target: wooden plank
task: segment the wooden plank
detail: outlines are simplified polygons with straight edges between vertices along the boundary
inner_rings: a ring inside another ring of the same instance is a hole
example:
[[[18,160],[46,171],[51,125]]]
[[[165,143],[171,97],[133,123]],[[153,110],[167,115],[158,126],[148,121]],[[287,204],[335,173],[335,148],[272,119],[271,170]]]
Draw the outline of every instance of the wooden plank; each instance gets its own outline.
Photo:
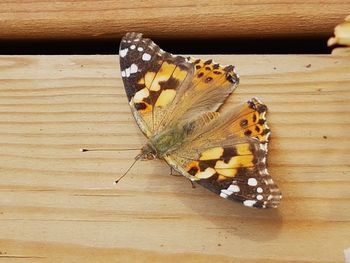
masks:
[[[278,210],[254,210],[221,198],[200,187],[193,189],[185,178],[169,176],[169,167],[158,160],[137,164],[126,178],[116,186],[111,182],[129,166],[137,152],[79,152],[82,147],[140,148],[145,141],[134,121],[127,104],[120,76],[117,56],[0,56],[0,172],[0,258],[7,262],[23,261],[30,262],[59,262],[63,259],[71,262],[126,261],[163,262],[166,258],[168,262],[253,262],[340,262],[344,260],[343,250],[350,246],[350,138],[349,134],[350,120],[350,60],[344,57],[330,56],[212,56],[219,62],[236,64],[242,81],[231,100],[232,104],[257,96],[269,106],[269,122],[272,132],[269,156],[270,172],[285,195]]]
[[[76,1],[61,0],[57,1],[45,0],[33,0],[19,1],[8,0],[0,2],[0,39],[100,39],[121,37],[124,32],[133,31],[145,32],[148,36],[168,38],[181,37],[193,38],[234,37],[286,37],[327,37],[332,35],[334,26],[342,22],[345,16],[349,14],[349,1],[339,0],[327,1],[313,0],[309,1],[295,0],[288,0],[282,1],[276,0],[240,1],[236,0],[212,1],[205,0],[193,1],[182,0],[178,1],[153,1],[149,0],[141,1],[102,0]]]

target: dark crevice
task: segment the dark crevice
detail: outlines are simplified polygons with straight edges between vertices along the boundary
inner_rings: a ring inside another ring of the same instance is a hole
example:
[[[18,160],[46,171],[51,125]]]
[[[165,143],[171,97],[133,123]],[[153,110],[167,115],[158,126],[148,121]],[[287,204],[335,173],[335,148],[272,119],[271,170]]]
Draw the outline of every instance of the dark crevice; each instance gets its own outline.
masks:
[[[249,39],[234,39],[173,39],[169,40],[161,39],[153,39],[162,49],[175,54],[325,54],[330,53],[330,49],[326,46],[327,38],[317,38],[269,39],[265,38]],[[108,54],[118,54],[119,38],[114,40],[34,40],[30,41],[26,40],[20,41],[0,40],[0,54],[5,55],[68,55],[75,54],[79,55]]]

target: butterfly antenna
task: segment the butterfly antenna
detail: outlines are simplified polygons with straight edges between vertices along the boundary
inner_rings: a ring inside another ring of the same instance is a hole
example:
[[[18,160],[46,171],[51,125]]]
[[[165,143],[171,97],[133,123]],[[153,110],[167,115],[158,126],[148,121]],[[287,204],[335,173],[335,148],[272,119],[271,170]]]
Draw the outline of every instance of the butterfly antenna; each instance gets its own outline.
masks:
[[[136,163],[137,161],[141,159],[142,155],[140,154],[136,156],[134,161],[126,171],[126,172],[117,179],[114,183],[115,184],[117,184],[123,177],[127,175],[127,174],[132,168]]]
[[[140,148],[127,148],[129,149],[123,148],[119,149],[109,148],[93,148],[89,149],[85,148],[81,148],[80,150],[81,152],[96,151],[127,151],[140,150]]]

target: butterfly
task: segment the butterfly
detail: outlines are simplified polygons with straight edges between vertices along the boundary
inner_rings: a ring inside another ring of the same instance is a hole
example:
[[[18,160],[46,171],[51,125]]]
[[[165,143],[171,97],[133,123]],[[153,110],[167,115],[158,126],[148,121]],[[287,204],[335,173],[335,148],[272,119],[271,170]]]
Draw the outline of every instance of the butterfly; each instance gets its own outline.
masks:
[[[148,139],[148,143],[142,147],[141,152],[135,159],[150,160],[157,158],[165,160],[172,168],[192,181],[196,182],[222,197],[240,202],[247,207],[266,208],[276,208],[281,201],[281,192],[268,173],[266,164],[270,131],[266,121],[267,107],[256,98],[234,108],[230,107],[223,107],[226,100],[235,89],[240,81],[234,66],[223,66],[210,60],[196,59],[190,57],[176,56],[164,51],[150,39],[142,37],[142,33],[127,33],[121,40],[119,52],[121,75],[130,107],[133,115],[140,129]]]

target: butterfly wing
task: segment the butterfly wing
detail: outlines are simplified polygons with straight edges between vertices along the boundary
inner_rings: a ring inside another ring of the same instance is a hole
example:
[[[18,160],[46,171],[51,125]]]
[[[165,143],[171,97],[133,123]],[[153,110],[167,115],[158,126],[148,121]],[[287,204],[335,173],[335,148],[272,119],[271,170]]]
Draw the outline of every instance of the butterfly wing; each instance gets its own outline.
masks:
[[[179,56],[174,56],[160,49],[152,40],[142,37],[142,34],[136,33],[127,33],[121,40],[119,52],[121,73],[128,100],[134,116],[140,128],[147,137],[151,137],[155,129],[155,124],[159,118],[163,115],[168,105],[172,103],[179,88],[186,83],[187,79],[191,79],[194,69],[192,63],[188,62],[186,58]]]
[[[210,60],[206,60],[191,58],[188,60],[193,64],[195,71],[189,85],[178,93],[165,118],[159,123],[158,130],[161,130],[173,124],[182,123],[189,123],[194,120],[196,120],[209,112],[214,112],[220,108],[220,107],[237,86],[239,82],[239,77],[235,71],[235,67],[231,65],[227,66],[223,66]]]
[[[268,140],[270,132],[266,122],[266,106],[256,99],[252,99],[232,113],[224,114],[215,120],[209,123],[207,128],[203,127],[205,132],[196,137],[185,147],[180,149],[169,156],[166,159],[173,167],[189,177],[195,180],[200,184],[224,198],[240,201],[246,206],[261,208],[277,207],[281,199],[281,194],[278,188],[268,173],[266,164]]]
[[[269,175],[266,168],[267,145],[270,132],[267,126],[265,116],[267,107],[255,99],[251,100],[242,107],[229,114],[219,112],[220,107],[235,88],[239,80],[233,66],[224,67],[209,60],[192,59],[174,55],[163,51],[149,39],[143,38],[141,34],[135,33],[128,33],[123,38],[120,45],[120,61],[121,73],[129,103],[136,121],[145,135],[150,138],[173,125],[186,128],[186,137],[182,146],[174,152],[164,157],[170,165],[187,177],[198,182],[212,191],[225,198],[241,201],[245,206],[263,207],[276,207],[281,199],[281,194]]]
[[[139,126],[145,135],[149,137],[161,131],[172,123],[176,123],[181,120],[192,119],[198,115],[208,111],[215,111],[233,90],[238,82],[238,77],[234,71],[234,66],[223,67],[214,63],[210,60],[206,61],[176,56],[162,50],[151,40],[143,37],[138,33],[127,33],[122,39],[119,52],[120,58],[121,75],[132,112]]]

